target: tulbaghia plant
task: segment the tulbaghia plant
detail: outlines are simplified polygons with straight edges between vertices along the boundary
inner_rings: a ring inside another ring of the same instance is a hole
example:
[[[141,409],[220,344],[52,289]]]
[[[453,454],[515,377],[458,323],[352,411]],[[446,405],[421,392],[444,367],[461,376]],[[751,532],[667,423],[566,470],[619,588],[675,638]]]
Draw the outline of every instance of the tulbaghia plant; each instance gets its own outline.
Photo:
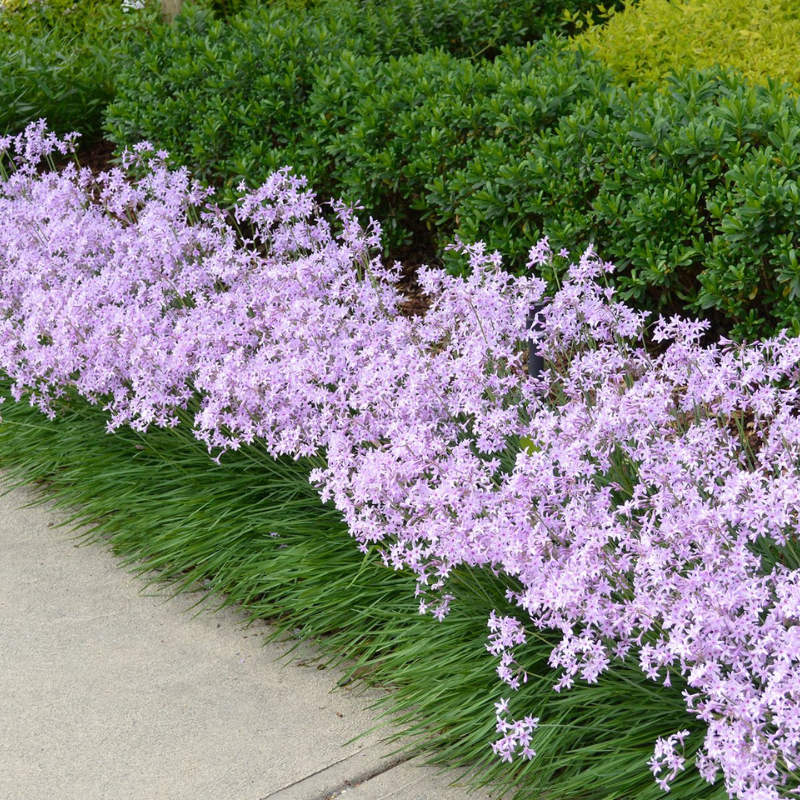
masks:
[[[259,443],[270,454],[321,457],[313,477],[324,499],[336,503],[361,549],[379,546],[388,565],[416,572],[421,608],[442,617],[452,601],[449,573],[462,563],[508,576],[518,617],[491,615],[487,648],[499,658],[498,674],[512,689],[527,678],[513,651],[538,627],[562,632],[549,662],[561,672],[555,691],[566,691],[577,680],[592,682],[621,660],[635,660],[654,682],[683,676],[687,711],[707,723],[707,735],[695,765],[710,782],[723,777],[729,796],[750,800],[795,796],[800,735],[800,592],[796,541],[800,506],[800,407],[797,388],[800,341],[785,337],[747,345],[701,346],[704,323],[660,318],[644,343],[646,317],[617,301],[603,279],[612,268],[589,250],[571,267],[562,289],[547,298],[542,280],[509,276],[482,245],[455,245],[471,265],[467,279],[423,267],[418,277],[432,304],[425,316],[403,316],[398,267],[385,267],[376,256],[380,227],[358,225],[353,209],[334,204],[334,224],[327,223],[303,179],[284,169],[242,199],[233,224],[184,170],[170,171],[165,156],[142,144],[117,168],[96,178],[75,166],[43,172],[42,159],[71,147],[38,124],[21,137],[0,139],[0,365],[14,381],[14,391],[53,415],[60,395],[75,391],[109,410],[109,426],[171,426],[192,413],[196,434],[218,456],[245,443]],[[497,754],[507,760],[535,757],[537,718],[513,719],[507,700],[497,705]],[[684,767],[683,730],[655,743],[650,768],[664,790]],[[531,379],[524,370],[527,346],[545,357],[546,371]],[[530,253],[532,271],[554,257],[544,239]],[[540,308],[534,330],[525,330],[531,304]]]

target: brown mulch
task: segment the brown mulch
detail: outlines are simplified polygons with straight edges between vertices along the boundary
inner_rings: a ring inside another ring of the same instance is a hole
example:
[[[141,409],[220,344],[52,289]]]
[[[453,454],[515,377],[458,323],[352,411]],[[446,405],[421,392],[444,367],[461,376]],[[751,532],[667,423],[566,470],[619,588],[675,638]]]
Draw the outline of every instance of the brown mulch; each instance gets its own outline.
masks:
[[[107,171],[116,166],[113,162],[114,144],[105,140],[100,140],[87,144],[78,140],[76,155],[81,167],[89,167],[95,177],[103,171]],[[74,163],[74,156],[66,156],[55,161],[55,168],[60,171],[70,163]]]
[[[105,140],[100,140],[85,148],[80,146],[77,154],[82,166],[90,168],[95,177],[101,172],[110,170],[115,165],[112,161],[115,145]]]
[[[399,262],[402,266],[402,276],[397,288],[408,298],[400,306],[401,314],[409,317],[424,316],[430,306],[431,301],[429,297],[423,294],[422,290],[417,280],[417,270],[421,265],[436,266],[441,266],[433,248],[412,244],[399,247],[390,253],[384,259],[384,264],[389,265]]]

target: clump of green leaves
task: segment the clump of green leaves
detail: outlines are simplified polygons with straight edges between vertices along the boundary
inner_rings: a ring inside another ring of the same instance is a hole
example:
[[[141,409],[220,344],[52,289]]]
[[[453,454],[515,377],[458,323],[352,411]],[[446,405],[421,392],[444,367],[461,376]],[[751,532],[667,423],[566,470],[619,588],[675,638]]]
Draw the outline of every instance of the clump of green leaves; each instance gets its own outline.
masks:
[[[197,176],[228,188],[227,200],[233,199],[235,187],[245,174],[256,180],[284,164],[284,151],[293,143],[306,122],[305,103],[312,84],[314,65],[326,63],[332,53],[366,47],[346,19],[318,22],[286,6],[260,6],[226,21],[217,17],[210,8],[187,4],[171,26],[159,29],[154,35],[143,35],[130,45],[128,64],[121,69],[118,98],[107,112],[107,130],[112,141],[125,146],[144,139],[169,150],[180,160],[194,165]]]
[[[299,145],[285,159],[310,175],[324,194],[342,194],[382,220],[389,248],[409,238],[424,220],[441,253],[456,234],[466,241],[484,240],[523,270],[529,249],[546,234],[554,248],[581,252],[591,243],[618,267],[614,280],[623,298],[653,312],[709,316],[719,331],[750,338],[787,328],[800,333],[800,268],[795,247],[800,228],[797,143],[800,136],[800,106],[787,86],[754,87],[733,71],[684,72],[661,84],[623,88],[600,62],[553,39],[522,48],[508,48],[492,63],[475,64],[438,52],[390,60],[351,56],[318,75],[306,105],[310,113]]]
[[[361,202],[381,222],[389,248],[405,242],[425,223],[442,249],[448,243],[461,221],[463,199],[450,188],[455,175],[499,138],[514,141],[514,148],[525,149],[537,132],[550,128],[580,100],[590,96],[608,82],[606,69],[565,49],[562,41],[547,36],[544,42],[505,50],[492,62],[476,63],[437,51],[388,60],[352,55],[318,74],[308,100],[308,121],[296,152],[286,155],[298,170],[308,175],[323,194],[344,194],[349,200]],[[513,213],[513,202],[506,213]]]
[[[80,130],[85,140],[100,136],[103,110],[113,96],[115,75],[124,45],[135,34],[155,30],[161,23],[156,0],[146,0],[140,8],[95,0],[17,0],[0,5],[0,133],[19,133],[29,123],[43,117],[48,119],[50,128],[60,134]]]
[[[145,32],[129,46],[127,61],[119,67],[119,96],[107,113],[107,131],[112,141],[127,146],[144,138],[170,151],[202,177],[228,186],[228,201],[242,176],[255,183],[286,163],[301,167],[297,145],[319,108],[310,111],[305,105],[318,79],[346,64],[351,57],[366,57],[380,61],[439,49],[456,57],[483,60],[496,55],[504,45],[519,45],[541,37],[550,26],[559,24],[562,1],[506,0],[404,0],[392,3],[326,0],[301,6],[286,0],[274,3],[250,3],[231,16],[218,16],[211,3],[187,3],[173,25]],[[322,169],[314,169],[321,154],[313,149],[302,162],[312,180]],[[570,0],[571,7],[590,8],[590,0]],[[344,110],[333,106],[320,113],[335,115]]]
[[[800,269],[795,248],[800,228],[800,164],[797,147],[800,131],[800,105],[786,86],[753,87],[732,71],[710,70],[671,76],[663,89],[658,85],[623,88],[608,84],[578,101],[557,123],[526,137],[508,129],[487,140],[469,163],[440,182],[430,204],[452,204],[443,221],[451,221],[466,240],[484,239],[522,264],[526,252],[541,234],[549,234],[552,247],[579,250],[590,243],[617,266],[616,283],[623,298],[651,311],[709,316],[720,330],[751,339],[786,327],[800,334]]]
[[[786,80],[800,87],[800,63],[797,58],[797,47],[800,36],[800,7],[792,0],[640,0],[635,4],[628,2],[624,9],[616,13],[610,8],[605,24],[592,26],[576,38],[576,42],[595,50],[597,55],[627,81],[661,81],[671,72],[690,67],[699,69],[720,66],[734,68],[751,81],[764,84],[771,80]]]
[[[335,509],[322,505],[308,478],[311,463],[289,459],[274,461],[253,446],[229,453],[216,465],[186,425],[139,434],[127,428],[105,434],[106,411],[74,398],[63,398],[52,421],[24,403],[5,402],[0,430],[0,465],[11,480],[45,485],[74,524],[88,525],[86,538],[107,541],[127,566],[174,592],[200,590],[211,605],[241,604],[252,620],[269,620],[277,636],[289,633],[320,642],[323,663],[345,666],[343,685],[355,679],[393,688],[381,706],[400,729],[395,746],[420,753],[439,765],[470,771],[472,784],[495,781],[509,800],[544,796],[552,800],[658,800],[663,796],[648,767],[654,740],[680,729],[691,729],[685,754],[689,761],[703,739],[703,725],[685,712],[679,675],[670,690],[646,679],[637,664],[622,665],[592,685],[580,683],[560,695],[551,689],[557,677],[546,659],[558,637],[543,631],[518,650],[531,675],[512,698],[512,709],[542,716],[533,761],[502,762],[490,751],[497,734],[491,701],[498,701],[508,689],[494,676],[495,659],[484,650],[489,612],[514,613],[504,593],[508,586],[489,571],[458,570],[458,599],[442,623],[418,613],[413,576],[387,568],[375,553],[360,554]],[[693,768],[685,770],[673,785],[676,796],[713,800],[725,798],[724,787],[707,785]]]

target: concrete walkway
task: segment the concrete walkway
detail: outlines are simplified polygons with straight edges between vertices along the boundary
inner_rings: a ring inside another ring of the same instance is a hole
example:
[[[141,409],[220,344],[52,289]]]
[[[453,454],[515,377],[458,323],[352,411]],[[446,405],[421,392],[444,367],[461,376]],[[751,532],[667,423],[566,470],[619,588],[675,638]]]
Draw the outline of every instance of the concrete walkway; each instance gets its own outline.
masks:
[[[302,649],[279,661],[288,646],[263,642],[266,626],[242,627],[242,617],[233,611],[186,613],[196,598],[185,596],[169,600],[143,592],[144,582],[120,569],[114,557],[98,545],[76,546],[71,530],[56,527],[60,518],[48,507],[24,508],[34,497],[29,491],[15,490],[0,498],[0,799],[9,800],[273,800],[462,800],[467,790],[448,786],[454,776],[386,755],[391,749],[376,732],[349,744],[349,740],[373,726],[375,714],[366,708],[380,693],[334,690],[340,672],[317,669]]]

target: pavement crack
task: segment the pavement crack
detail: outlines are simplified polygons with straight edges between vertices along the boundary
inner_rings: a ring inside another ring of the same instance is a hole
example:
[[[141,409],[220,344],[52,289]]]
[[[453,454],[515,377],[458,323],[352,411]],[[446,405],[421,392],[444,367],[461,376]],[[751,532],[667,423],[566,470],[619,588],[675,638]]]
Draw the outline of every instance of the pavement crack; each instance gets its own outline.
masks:
[[[262,800],[268,800],[277,796],[281,793],[310,779],[325,772],[333,767],[345,762],[359,754],[360,753],[352,753],[314,772],[304,776],[276,790],[259,799]]]
[[[400,754],[382,764],[368,769],[351,779],[346,780],[324,794],[312,799],[313,800],[332,800],[337,797],[345,790],[357,786],[366,782],[397,767],[411,758],[411,754]]]
[[[387,759],[383,763],[369,767],[349,778],[344,779],[333,787],[326,788],[323,793],[315,795],[308,800],[332,800],[337,797],[345,790],[366,782],[398,766],[411,758],[410,754],[399,754]],[[300,786],[310,780],[362,754],[364,750],[348,755],[332,763],[321,769],[309,774],[275,790],[260,799],[264,800],[279,799],[284,793],[293,788]]]

